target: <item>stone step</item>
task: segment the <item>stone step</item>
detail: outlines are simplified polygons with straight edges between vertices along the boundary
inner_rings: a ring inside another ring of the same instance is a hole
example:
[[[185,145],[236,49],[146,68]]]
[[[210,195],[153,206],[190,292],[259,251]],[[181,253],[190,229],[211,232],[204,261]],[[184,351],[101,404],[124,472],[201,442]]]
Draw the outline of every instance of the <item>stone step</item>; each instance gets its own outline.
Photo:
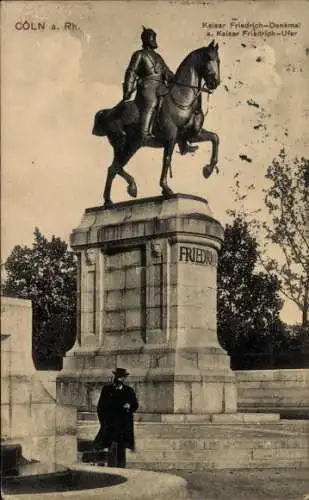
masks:
[[[211,422],[221,424],[233,424],[233,423],[237,424],[241,423],[262,424],[276,422],[280,422],[280,415],[276,413],[263,413],[265,414],[257,413],[237,413],[235,414],[224,414],[212,415]]]
[[[277,424],[273,425],[266,426],[268,427],[276,429],[282,429],[286,431],[296,432],[307,433],[308,437],[309,435],[309,420],[288,420],[282,419],[284,420],[280,420]]]
[[[211,438],[207,439],[165,438],[157,438],[149,437],[147,438],[136,435],[136,440],[138,449],[143,450],[161,451],[178,450],[180,454],[189,449],[197,451],[214,450],[225,450],[228,448],[247,450],[256,449],[263,449],[268,450],[271,448],[278,449],[303,449],[308,450],[308,444],[304,437],[285,437],[268,439],[264,437],[259,439],[255,438],[228,439],[223,436],[217,439]],[[79,451],[92,451],[92,441],[84,438],[79,438]]]
[[[246,436],[252,439],[264,439],[277,437],[278,439],[288,437],[286,436],[295,437],[299,435],[309,436],[308,428],[302,420],[298,425],[284,424],[280,422],[276,425],[266,424],[262,426],[250,424],[240,425],[231,425],[208,423],[196,423],[191,425],[188,423],[179,424],[155,423],[135,423],[135,434],[139,439],[151,437],[151,438],[190,439],[222,439],[226,440],[231,439],[242,439],[246,430]],[[78,423],[78,439],[93,440],[99,429],[99,422],[85,421]]]
[[[128,463],[137,468],[147,468],[156,470],[183,469],[240,468],[265,468],[302,467],[309,466],[309,454],[308,427],[304,421],[296,422],[274,422],[253,424],[252,422],[233,424],[206,422],[184,422],[180,423],[166,422],[137,422],[135,426],[136,444],[137,448],[135,453],[128,453]],[[98,430],[98,421],[79,421],[78,430],[80,449],[87,450],[87,445],[91,450],[91,443]],[[89,443],[85,445],[87,439]]]
[[[169,449],[142,449],[140,442],[135,453],[127,451],[127,461],[129,467],[144,469],[163,470],[176,469],[181,470],[234,469],[257,468],[261,469],[268,468],[299,468],[308,467],[308,447],[301,448],[295,447],[278,449],[274,447],[262,448],[255,448],[255,444],[251,442],[251,447],[245,448],[231,447],[227,444],[225,447],[212,449],[194,449],[187,446],[180,450],[169,447]],[[83,451],[78,454],[79,460],[83,462],[95,462],[97,458],[89,452]],[[106,457],[102,458],[98,457],[99,462],[106,462]]]
[[[78,422],[93,421],[91,422],[96,421],[98,420],[96,412],[94,411],[88,412],[90,411],[77,411],[77,416]]]
[[[147,422],[176,423],[197,422],[206,423],[210,422],[217,423],[235,424],[244,423],[267,423],[278,422],[281,416],[277,413],[246,413],[224,414],[170,414],[140,413],[136,413],[135,418],[135,422]],[[97,416],[95,412],[79,412],[78,417],[79,421],[98,421]]]
[[[220,414],[216,415],[182,414],[170,415],[172,414],[139,413],[137,412],[134,417],[135,422],[169,423],[174,419],[174,423],[191,422],[233,423],[237,424],[242,423],[249,424],[254,423],[258,424],[259,422],[262,424],[268,423],[269,425],[274,424],[276,428],[279,426],[287,429],[308,432],[309,434],[309,419],[281,419],[279,413],[264,413],[256,412],[244,413],[240,412],[236,414]],[[79,424],[98,422],[98,418],[95,411],[78,411],[78,420]],[[226,422],[225,419],[230,421]]]
[[[272,411],[278,412],[280,414],[280,418],[285,419],[309,420],[309,408],[300,406],[284,406],[283,402],[280,406],[274,399],[273,405],[270,401],[269,404],[263,406],[259,401],[255,403],[250,403],[246,402],[238,401],[238,409],[240,412],[253,413],[266,413]]]
[[[264,460],[260,462],[255,461],[249,462],[245,461],[244,463],[238,462],[237,458],[231,462],[225,462],[221,460],[217,462],[211,462],[207,463],[203,462],[184,462],[179,460],[174,462],[168,461],[162,461],[159,463],[155,462],[135,461],[127,460],[127,467],[137,469],[144,470],[165,471],[174,470],[194,471],[220,469],[267,469],[308,469],[308,460],[297,460],[293,459],[289,460],[274,460],[266,461]]]
[[[249,468],[262,468],[308,467],[309,463],[308,456],[308,447],[284,447],[278,448],[274,442],[271,443],[271,447],[258,448],[254,442],[250,442],[251,445],[245,448],[235,445],[230,448],[228,442],[225,446],[212,449],[192,449],[187,446],[181,450],[162,450],[144,449],[128,455],[128,463],[137,468],[149,466],[155,470],[174,469],[189,469],[193,470],[204,469],[219,469],[226,468],[230,469]]]
[[[193,461],[200,461],[207,462],[218,461],[218,457],[221,461],[232,463],[236,461],[239,465],[239,461],[246,463],[252,461],[275,459],[282,460],[301,460],[308,457],[308,448],[259,448],[251,447],[245,448],[234,447],[222,449],[191,449],[187,447],[181,450],[163,449],[142,449],[140,442],[136,451],[130,457],[130,461],[141,461],[141,459],[147,462],[157,460],[158,462],[165,461],[169,461],[174,462],[178,460],[189,463]]]

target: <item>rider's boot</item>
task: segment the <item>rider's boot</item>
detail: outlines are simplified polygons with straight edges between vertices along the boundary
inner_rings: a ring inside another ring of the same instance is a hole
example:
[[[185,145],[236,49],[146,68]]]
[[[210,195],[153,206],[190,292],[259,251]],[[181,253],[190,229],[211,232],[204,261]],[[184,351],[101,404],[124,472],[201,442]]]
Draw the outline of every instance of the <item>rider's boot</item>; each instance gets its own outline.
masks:
[[[142,130],[141,133],[141,143],[142,145],[146,145],[150,142],[155,139],[155,136],[148,130]]]
[[[190,153],[194,153],[198,148],[200,146],[190,144],[187,140],[182,140],[184,141],[179,141],[179,145],[178,143],[180,154],[183,155]]]
[[[153,114],[154,110],[151,108],[152,109],[148,109],[146,113],[142,116],[141,125],[141,141],[142,145],[146,144],[150,141],[154,139],[155,137],[152,133],[152,122]]]
[[[142,140],[145,140],[150,139],[154,137],[151,132],[147,131],[143,131],[142,130],[141,135]]]

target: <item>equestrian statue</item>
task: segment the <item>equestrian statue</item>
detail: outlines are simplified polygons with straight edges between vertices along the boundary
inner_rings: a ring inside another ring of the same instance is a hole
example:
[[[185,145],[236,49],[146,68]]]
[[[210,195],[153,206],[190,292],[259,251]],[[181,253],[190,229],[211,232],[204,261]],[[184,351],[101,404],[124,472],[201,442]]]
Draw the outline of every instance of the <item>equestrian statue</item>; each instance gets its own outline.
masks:
[[[176,143],[181,154],[195,151],[198,147],[191,144],[208,141],[212,143],[211,163],[203,168],[203,177],[208,178],[217,167],[219,138],[216,134],[203,128],[204,118],[202,107],[202,92],[206,93],[208,97],[220,85],[220,63],[217,44],[212,41],[208,46],[192,51],[181,63],[175,74],[168,67],[161,56],[156,51],[157,47],[156,34],[151,28],[144,28],[141,36],[143,48],[133,53],[125,74],[123,86],[123,99],[114,108],[101,110],[96,113],[92,133],[97,136],[106,136],[114,150],[114,159],[108,170],[104,193],[104,204],[106,208],[112,206],[111,189],[115,176],[119,175],[127,181],[127,193],[133,197],[137,197],[137,188],[134,178],[125,171],[124,167],[141,146],[164,148],[160,186],[164,197],[174,194],[167,182],[168,170],[172,177],[171,160]],[[136,92],[134,100],[130,100],[134,92]]]

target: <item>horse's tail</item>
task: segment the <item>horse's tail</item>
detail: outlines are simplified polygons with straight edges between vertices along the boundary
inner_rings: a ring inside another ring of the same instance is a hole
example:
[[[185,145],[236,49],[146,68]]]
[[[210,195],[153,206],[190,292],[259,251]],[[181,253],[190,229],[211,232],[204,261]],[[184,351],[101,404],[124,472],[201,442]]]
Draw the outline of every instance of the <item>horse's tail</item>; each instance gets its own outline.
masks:
[[[129,125],[138,123],[139,118],[139,114],[138,109],[134,101],[125,102],[121,100],[116,106],[110,109],[106,109],[100,110],[95,114],[93,127],[92,134],[98,136],[107,136],[111,130],[113,122],[119,122],[120,127],[124,127]]]
[[[110,115],[112,110],[110,109],[102,109],[104,110],[100,110],[95,114],[93,127],[92,132],[93,135],[100,136],[106,136],[108,132],[108,123]]]

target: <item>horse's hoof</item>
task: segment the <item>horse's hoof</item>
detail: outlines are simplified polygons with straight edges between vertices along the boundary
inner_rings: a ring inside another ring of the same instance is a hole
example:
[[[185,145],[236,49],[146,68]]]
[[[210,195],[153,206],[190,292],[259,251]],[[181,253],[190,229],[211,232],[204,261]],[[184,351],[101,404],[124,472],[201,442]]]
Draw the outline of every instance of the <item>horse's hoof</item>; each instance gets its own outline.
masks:
[[[215,167],[215,166],[210,164],[208,165],[207,165],[202,169],[203,175],[206,179],[209,178],[213,171]]]
[[[136,198],[137,194],[137,187],[135,183],[136,182],[133,182],[129,184],[127,188],[127,191],[130,196]]]
[[[103,205],[103,208],[106,209],[113,207],[113,203],[109,198],[107,201],[106,199]]]

